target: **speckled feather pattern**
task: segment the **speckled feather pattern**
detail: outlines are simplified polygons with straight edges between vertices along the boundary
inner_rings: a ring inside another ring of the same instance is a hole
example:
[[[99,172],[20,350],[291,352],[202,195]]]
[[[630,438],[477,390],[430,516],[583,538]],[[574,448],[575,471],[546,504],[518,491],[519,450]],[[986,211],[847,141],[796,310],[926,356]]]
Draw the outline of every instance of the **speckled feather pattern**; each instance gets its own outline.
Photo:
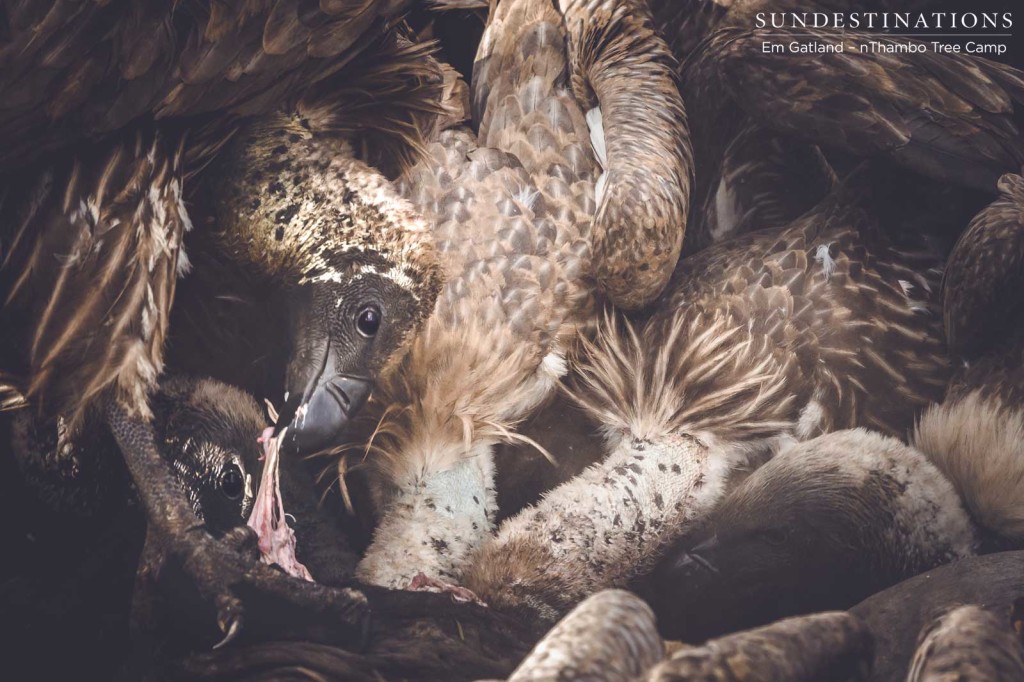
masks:
[[[43,404],[65,417],[74,431],[92,400],[111,387],[123,403],[142,416],[150,416],[147,400],[162,369],[161,353],[167,330],[167,314],[176,286],[182,236],[192,226],[182,200],[181,156],[158,135],[139,135],[123,141],[109,150],[75,160],[40,176],[28,189],[33,199],[20,206],[8,206],[3,237],[6,250],[0,270],[8,315],[20,310],[34,320],[28,339],[25,396],[30,403]]]
[[[560,0],[559,5],[571,44],[573,88],[581,102],[600,107],[606,144],[604,191],[595,214],[592,235],[597,283],[611,302],[624,309],[640,309],[651,302],[667,283],[679,257],[687,224],[693,169],[693,162],[686,111],[675,79],[676,63],[666,44],[655,31],[646,2],[638,0]]]
[[[586,278],[591,271],[589,234],[597,167],[583,113],[567,86],[566,46],[556,12],[543,2],[508,2],[500,5],[479,48],[473,97],[479,112],[479,135],[459,126],[442,132],[428,145],[426,158],[399,181],[400,190],[433,224],[437,249],[448,278],[433,313],[397,369],[382,378],[370,409],[383,416],[371,445],[379,506],[385,512],[360,571],[364,579],[402,587],[418,572],[452,581],[459,575],[467,556],[491,531],[495,509],[491,447],[499,440],[514,439],[514,425],[547,398],[566,369],[566,354],[593,302]]]
[[[0,91],[9,105],[0,118],[0,169],[21,171],[30,163],[32,181],[12,174],[5,181],[9,192],[25,199],[5,203],[0,274],[4,288],[3,323],[25,331],[21,349],[5,351],[3,399],[5,407],[35,403],[46,415],[63,414],[75,424],[94,400],[111,387],[131,414],[149,415],[146,400],[163,365],[163,348],[176,271],[186,273],[189,261],[179,246],[190,221],[183,203],[198,184],[191,182],[234,134],[242,116],[271,114],[295,106],[337,138],[382,102],[392,103],[390,115],[375,116],[367,135],[388,148],[415,148],[420,131],[428,131],[442,83],[431,78],[431,61],[423,48],[407,46],[391,30],[391,23],[406,4],[400,0],[363,0],[357,3],[325,3],[303,14],[295,0],[249,0],[230,10],[221,2],[13,3],[3,9],[6,31],[0,45]],[[389,225],[410,224],[410,241],[392,233],[389,274],[416,288],[426,314],[439,285],[429,240],[415,240],[426,229],[396,197],[392,204],[383,181],[355,162],[352,192],[365,191],[376,209],[394,209],[399,215]],[[388,65],[363,69],[375,78],[375,90],[344,68],[362,63],[353,57],[366,48]],[[75,142],[77,158],[54,161],[47,155]],[[205,115],[183,139],[180,117]],[[93,145],[89,139],[108,133],[105,143]],[[408,151],[394,153],[400,166]],[[351,81],[354,91],[338,86]]]
[[[640,328],[606,322],[581,359],[581,380],[573,389],[578,402],[605,428],[611,453],[605,461],[547,494],[540,503],[505,522],[494,539],[476,556],[466,584],[488,601],[553,618],[590,592],[631,579],[658,557],[661,548],[709,510],[731,486],[733,471],[755,465],[792,441],[862,424],[892,435],[905,435],[917,411],[942,396],[950,372],[942,344],[937,299],[940,272],[936,255],[897,252],[879,235],[853,178],[814,211],[783,229],[758,233],[711,248],[683,262],[651,319]],[[919,284],[921,299],[910,297],[899,281],[905,277]]]
[[[724,492],[732,469],[744,460],[744,451],[721,446],[709,434],[685,434],[650,440],[623,440],[603,461],[552,491],[536,504],[503,523],[495,538],[477,552],[465,577],[465,585],[494,607],[522,611],[551,622],[588,595],[606,587],[623,587],[650,567],[664,546],[695,519],[708,512]]]
[[[686,260],[641,337],[661,339],[684,318],[732,316],[756,338],[765,339],[765,353],[784,353],[789,356],[786,382],[793,397],[791,419],[812,400],[824,409],[808,436],[841,428],[863,426],[903,438],[917,411],[941,398],[951,371],[942,338],[939,298],[942,272],[940,256],[922,243],[915,249],[894,247],[881,232],[856,178],[851,178],[812,211],[783,229],[764,231],[708,249]]]
[[[227,170],[216,179],[218,189],[217,210],[220,241],[235,260],[252,263],[257,273],[283,286],[332,282],[343,283],[367,271],[391,279],[424,305],[419,313],[424,317],[440,286],[441,277],[428,225],[378,171],[355,158],[346,140],[315,128],[308,118],[284,114],[265,118],[243,129],[222,160]]]

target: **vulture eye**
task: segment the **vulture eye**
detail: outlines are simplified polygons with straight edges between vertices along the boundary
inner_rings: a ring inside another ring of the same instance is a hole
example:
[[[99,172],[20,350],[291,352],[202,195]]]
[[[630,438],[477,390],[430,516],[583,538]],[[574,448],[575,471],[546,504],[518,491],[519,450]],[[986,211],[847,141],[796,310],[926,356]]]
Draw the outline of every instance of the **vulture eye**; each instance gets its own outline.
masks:
[[[364,307],[359,311],[356,322],[357,329],[362,336],[369,338],[375,336],[380,326],[382,317],[381,312],[376,306],[370,305]]]
[[[219,485],[224,494],[230,499],[238,499],[244,493],[244,483],[242,475],[237,466],[231,465],[220,474]]]

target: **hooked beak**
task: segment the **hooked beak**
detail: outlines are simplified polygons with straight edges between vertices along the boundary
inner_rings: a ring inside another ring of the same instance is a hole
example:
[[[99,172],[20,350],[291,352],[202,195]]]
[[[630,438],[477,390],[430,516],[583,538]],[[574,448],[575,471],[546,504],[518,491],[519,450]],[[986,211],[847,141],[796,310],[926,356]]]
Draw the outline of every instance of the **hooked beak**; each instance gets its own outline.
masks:
[[[317,382],[308,393],[308,398],[302,397],[294,408],[294,415],[289,424],[284,446],[288,452],[302,456],[322,451],[337,443],[351,420],[367,402],[373,387],[373,382],[365,378],[339,374]]]
[[[712,554],[717,547],[717,534],[712,536],[680,554],[674,561],[672,567],[674,571],[680,571],[689,574],[703,570],[713,573],[719,573],[718,569],[706,555]]]
[[[276,434],[286,425],[288,429],[282,448],[289,454],[303,456],[314,454],[338,444],[349,423],[366,403],[375,383],[369,378],[335,371],[330,355],[330,344],[328,339],[315,374],[304,386],[294,377],[289,378],[289,394],[277,424]]]

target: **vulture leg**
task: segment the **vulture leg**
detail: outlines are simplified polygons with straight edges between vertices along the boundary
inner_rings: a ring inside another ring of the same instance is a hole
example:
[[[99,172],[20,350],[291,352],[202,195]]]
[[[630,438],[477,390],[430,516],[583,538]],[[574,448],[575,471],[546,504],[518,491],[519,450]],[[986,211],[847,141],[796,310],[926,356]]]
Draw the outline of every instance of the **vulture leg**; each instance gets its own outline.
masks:
[[[158,453],[151,425],[142,418],[129,415],[115,400],[108,407],[107,419],[127,464],[150,522],[147,547],[140,570],[139,584],[161,582],[172,566],[183,571],[185,578],[197,588],[202,602],[215,605],[217,622],[223,636],[218,646],[226,644],[240,634],[244,622],[246,631],[257,636],[272,630],[341,644],[362,638],[366,621],[366,601],[361,593],[347,589],[335,589],[292,579],[250,557],[248,561],[233,544],[215,540],[207,531],[182,495],[170,468]],[[145,601],[149,596],[139,595],[136,602],[136,616],[153,613]]]
[[[216,605],[218,625],[225,634],[225,641],[235,636],[241,624],[242,610],[240,601],[232,592],[230,585],[245,568],[239,557],[232,556],[205,531],[202,524],[183,497],[170,468],[158,454],[151,425],[143,419],[131,416],[114,400],[108,409],[108,422],[122,452],[132,478],[136,484],[150,524],[145,547],[137,576],[137,588],[152,581],[162,571],[165,553],[181,553],[186,571],[195,576],[197,586],[204,597],[210,597]],[[141,589],[134,603],[135,615],[147,621],[152,619],[154,610],[148,599],[148,590]],[[171,542],[161,543],[162,536]]]

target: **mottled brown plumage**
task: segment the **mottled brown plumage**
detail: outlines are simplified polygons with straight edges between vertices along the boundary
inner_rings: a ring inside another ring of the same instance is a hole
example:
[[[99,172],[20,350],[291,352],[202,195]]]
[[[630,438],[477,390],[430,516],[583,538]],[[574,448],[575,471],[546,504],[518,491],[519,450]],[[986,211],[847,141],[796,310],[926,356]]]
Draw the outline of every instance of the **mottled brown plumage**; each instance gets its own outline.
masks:
[[[271,110],[303,88],[338,73],[354,55],[385,32],[407,4],[402,0],[327,1],[308,7],[292,0],[246,0],[236,5],[218,0],[191,0],[169,4],[158,0],[70,3],[47,1],[6,2],[3,40],[0,44],[0,88],[7,103],[0,121],[0,167],[10,169],[85,137],[99,137],[119,130],[139,118],[167,119],[216,112],[248,116]]]
[[[624,585],[651,566],[665,544],[703,516],[731,484],[734,472],[756,466],[786,443],[843,428],[866,426],[898,437],[906,433],[918,411],[942,396],[949,373],[938,311],[939,258],[925,249],[917,253],[894,248],[881,233],[859,180],[851,177],[813,211],[783,229],[757,232],[710,248],[683,261],[650,320],[637,329],[617,323],[607,324],[580,364],[581,378],[573,392],[609,438],[606,461],[550,492],[544,500],[504,523],[494,540],[477,553],[465,583],[489,604],[553,618],[598,588]]]
[[[598,155],[605,174],[598,184],[597,209],[591,235],[594,252],[594,273],[599,287],[613,304],[624,309],[639,309],[650,303],[663,290],[679,257],[685,233],[689,207],[693,163],[687,119],[674,74],[676,62],[654,28],[646,3],[639,0],[561,0],[558,4],[566,27],[574,90],[580,103],[588,109],[597,108],[596,116],[603,133],[604,146],[598,145]]]
[[[707,188],[702,207],[694,207],[694,228],[689,231],[685,247],[687,254],[696,252],[710,245],[750,231],[782,227],[814,207],[826,196],[837,180],[835,173],[817,146],[798,142],[754,123],[747,123],[725,147],[719,162],[717,185]]]
[[[429,147],[427,157],[401,179],[400,189],[434,224],[434,234],[448,278],[433,314],[398,368],[384,379],[376,396],[384,416],[372,440],[373,464],[379,473],[376,488],[383,517],[360,572],[365,580],[404,587],[417,572],[456,581],[465,554],[489,532],[494,514],[492,445],[512,437],[514,426],[549,395],[566,366],[566,355],[592,299],[585,279],[590,271],[590,221],[594,211],[593,190],[598,170],[584,116],[567,85],[566,47],[555,9],[541,2],[503,2],[494,14],[477,59],[474,93],[480,123],[477,137],[464,127],[443,131]]]
[[[999,197],[976,216],[961,236],[948,259],[943,286],[944,294],[943,305],[946,335],[952,351],[972,359],[983,353],[1011,343],[1020,334],[1023,309],[1018,295],[1024,282],[1024,177],[1010,172],[998,180]]]
[[[163,366],[163,349],[177,274],[188,269],[180,244],[192,224],[183,202],[206,169],[214,177],[249,179],[239,165],[263,164],[262,172],[307,185],[301,206],[291,202],[244,224],[269,241],[282,229],[289,245],[316,243],[316,249],[292,248],[292,270],[266,258],[273,249],[243,251],[226,239],[230,255],[289,293],[293,354],[288,377],[297,408],[315,400],[338,407],[346,419],[326,419],[333,429],[358,410],[376,373],[405,343],[432,305],[440,282],[426,231],[377,171],[354,159],[358,152],[395,172],[408,162],[435,115],[443,83],[423,49],[407,46],[394,28],[405,1],[324,2],[312,7],[292,0],[251,0],[238,7],[211,2],[9,3],[3,14],[0,91],[8,105],[0,116],[1,168],[8,199],[3,205],[0,324],[15,332],[3,338],[6,381],[43,420],[64,417],[73,431],[104,408],[151,521],[151,536],[162,535],[163,552],[191,557],[187,569],[218,602],[220,627],[238,632],[241,604],[229,594],[244,572],[239,557],[192,532],[196,515],[178,494],[150,433],[148,400]],[[260,133],[283,133],[266,156],[240,154],[231,145],[221,162],[209,165],[237,131],[236,145],[251,144]],[[245,201],[224,202],[235,213],[219,216],[229,234],[242,204],[250,210],[268,189],[260,182],[237,183]],[[340,378],[330,388],[355,385],[362,394],[323,396],[326,370]],[[324,232],[322,222],[345,216],[332,240],[292,238]],[[321,160],[304,174],[287,172],[298,157]],[[366,49],[382,62],[370,67],[354,58]],[[288,587],[265,575],[265,585],[287,594]],[[366,128],[365,144],[341,142]],[[355,329],[369,309],[370,323]]]
[[[4,362],[21,378],[19,390],[45,419],[60,414],[77,430],[88,408],[97,406],[109,389],[136,413],[149,417],[148,396],[162,370],[162,350],[167,331],[166,320],[178,276],[181,241],[191,224],[183,203],[181,151],[158,133],[136,133],[114,144],[113,149],[93,148],[79,153],[74,161],[28,179],[10,178],[7,191],[29,197],[26,202],[4,204],[4,257],[0,274],[4,295],[2,315],[9,332]]]
[[[369,158],[401,163],[436,112],[433,72],[422,48],[408,47],[387,30],[400,8],[396,3],[364,2],[357,6],[328,5],[299,15],[296,2],[251,2],[235,14],[219,3],[113,3],[9,8],[7,41],[3,46],[4,79],[0,89],[11,104],[0,127],[6,153],[0,165],[6,169],[43,159],[40,174],[7,178],[8,193],[29,197],[25,202],[7,202],[3,259],[5,308],[24,300],[33,329],[28,359],[13,371],[29,401],[77,422],[95,397],[114,384],[124,404],[146,415],[144,397],[159,373],[179,247],[191,223],[183,205],[187,180],[204,168],[236,130],[238,117],[294,109],[298,122],[310,119],[302,139],[343,138],[365,128],[376,151]],[[48,151],[113,132],[108,141],[77,147],[70,162],[59,158],[50,165]],[[438,285],[429,264],[422,293],[429,299]],[[368,45],[379,63],[371,66],[352,58]],[[73,390],[53,379],[60,374],[72,379]],[[417,269],[429,259],[429,248],[411,268]],[[93,280],[98,286],[76,286],[77,278]],[[143,27],[156,33],[141,41]],[[391,103],[391,112],[382,112],[380,102]],[[249,263],[259,268],[260,258],[252,256]],[[250,195],[265,190],[247,186]],[[393,154],[381,156],[390,143]],[[97,31],[106,37],[96,45]]]
[[[947,262],[943,285],[944,326],[951,353],[959,361],[943,401],[929,409],[919,421],[913,438],[947,476],[960,482],[967,505],[979,522],[999,535],[1018,542],[1024,538],[1024,516],[1021,493],[1024,476],[1024,355],[1022,311],[1017,295],[1024,280],[1024,180],[1017,174],[1008,174],[999,179],[1000,196],[978,213],[955,245]]]
[[[683,91],[691,121],[697,171],[694,210],[707,210],[717,193],[750,192],[738,183],[773,185],[772,173],[760,180],[755,172],[735,176],[725,152],[738,135],[755,124],[765,137],[781,135],[789,145],[795,140],[831,151],[883,159],[935,179],[990,192],[1000,174],[1019,168],[1024,155],[1020,134],[1024,96],[1024,78],[1011,67],[974,56],[933,52],[893,53],[858,48],[879,37],[848,30],[754,27],[754,11],[767,9],[761,2],[738,2],[708,9],[712,2],[674,10],[666,2],[653,8],[659,24],[682,63]],[[844,52],[773,54],[762,49],[765,43],[795,43],[843,44]],[[690,215],[692,249],[713,241],[709,233],[715,222],[706,216]],[[806,10],[806,6],[792,7],[771,5],[770,11]],[[885,38],[886,43],[905,44],[904,38]]]
[[[1024,648],[1010,626],[1008,616],[1001,617],[978,606],[961,606],[937,618],[923,630],[907,676],[907,682],[953,682],[959,680],[1012,680],[1024,678]]]
[[[515,425],[543,402],[566,370],[568,353],[580,327],[588,322],[595,289],[628,308],[644,304],[661,290],[678,256],[689,187],[685,118],[665,45],[653,34],[644,7],[634,2],[565,3],[561,14],[546,1],[503,1],[493,10],[477,55],[471,97],[476,136],[466,129],[445,130],[431,147],[429,157],[402,180],[403,192],[435,222],[435,236],[450,278],[434,313],[404,361],[378,393],[383,418],[371,441],[380,477],[375,487],[384,516],[360,572],[364,579],[402,587],[418,572],[456,581],[466,556],[490,531],[495,510],[491,448],[498,440],[516,440]]]

